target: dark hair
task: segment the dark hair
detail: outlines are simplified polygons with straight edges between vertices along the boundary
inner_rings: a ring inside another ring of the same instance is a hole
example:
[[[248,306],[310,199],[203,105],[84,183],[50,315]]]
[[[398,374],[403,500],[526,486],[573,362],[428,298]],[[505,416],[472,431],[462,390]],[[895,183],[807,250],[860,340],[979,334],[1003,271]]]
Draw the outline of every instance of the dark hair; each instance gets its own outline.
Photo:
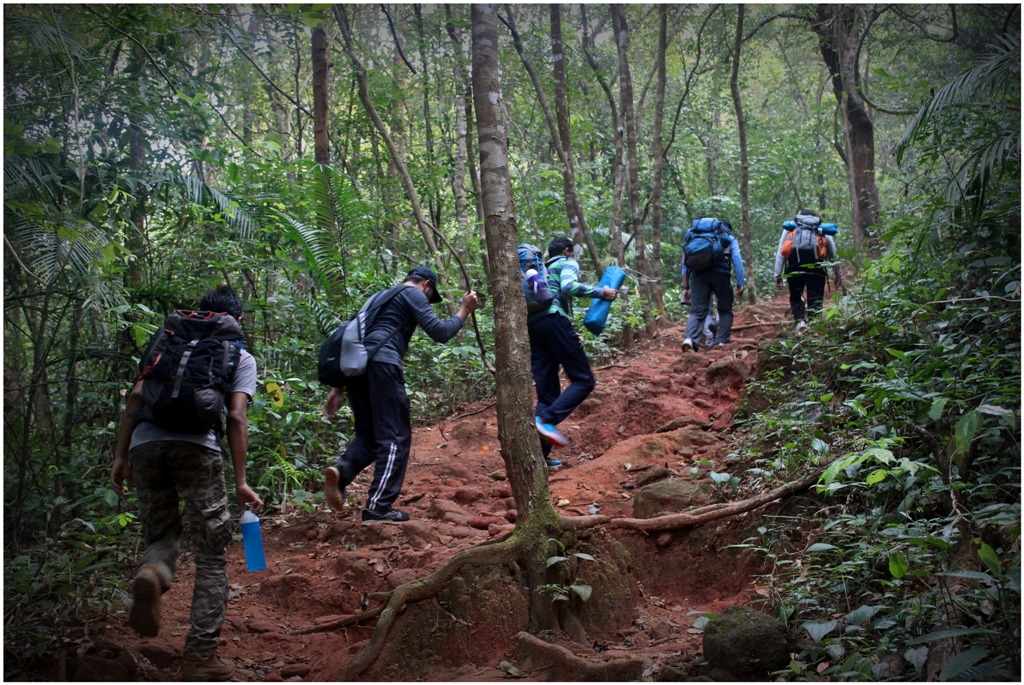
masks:
[[[548,256],[549,258],[561,255],[565,249],[574,247],[572,241],[568,238],[564,236],[558,236],[551,241],[548,247]]]
[[[415,273],[411,273],[405,277],[404,283],[411,283],[415,285],[430,280],[430,279]]]
[[[230,286],[222,285],[204,294],[200,301],[199,306],[200,310],[215,312],[226,312],[237,320],[240,320],[243,312],[243,303],[240,297]]]

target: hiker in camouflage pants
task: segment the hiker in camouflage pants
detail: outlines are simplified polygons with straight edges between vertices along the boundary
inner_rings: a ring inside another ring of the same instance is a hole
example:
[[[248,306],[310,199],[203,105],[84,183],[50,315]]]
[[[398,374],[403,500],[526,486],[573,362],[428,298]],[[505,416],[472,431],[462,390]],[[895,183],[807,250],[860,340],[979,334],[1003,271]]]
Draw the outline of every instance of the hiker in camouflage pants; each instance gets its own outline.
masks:
[[[179,498],[184,501],[191,529],[196,569],[195,585],[191,608],[191,629],[186,639],[184,651],[206,658],[216,652],[227,603],[228,581],[226,570],[226,549],[231,540],[231,533],[222,454],[202,446],[183,442],[164,441],[143,444],[130,451],[131,469],[137,493],[146,551],[141,564],[157,567],[162,591],[166,592],[173,579],[183,528],[179,507]]]
[[[196,571],[191,611],[191,629],[184,644],[182,679],[196,681],[224,681],[233,677],[235,665],[216,656],[228,595],[226,552],[231,536],[221,439],[213,427],[204,433],[189,432],[175,420],[158,425],[154,414],[149,421],[142,380],[138,381],[129,395],[122,418],[110,479],[113,490],[123,497],[123,483],[136,488],[146,551],[132,582],[132,601],[128,616],[130,625],[140,634],[149,638],[159,635],[161,595],[171,587],[183,529],[178,501],[183,500],[190,523]],[[226,436],[233,467],[237,504],[259,510],[263,503],[246,482],[246,467],[248,440],[247,407],[256,390],[257,370],[254,357],[242,348],[225,392]],[[209,313],[226,313],[237,321],[242,315],[242,301],[232,289],[223,286],[205,294],[200,302],[201,318],[210,319]]]

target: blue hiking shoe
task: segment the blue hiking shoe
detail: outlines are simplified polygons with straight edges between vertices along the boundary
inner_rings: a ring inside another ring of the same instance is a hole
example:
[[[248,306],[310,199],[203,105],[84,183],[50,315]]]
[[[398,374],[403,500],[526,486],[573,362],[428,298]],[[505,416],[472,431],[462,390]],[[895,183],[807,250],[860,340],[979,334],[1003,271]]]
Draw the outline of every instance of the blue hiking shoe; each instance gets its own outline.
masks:
[[[539,416],[535,418],[537,430],[541,437],[554,446],[559,447],[563,447],[569,444],[569,439],[559,432],[555,426],[551,424],[543,423]]]
[[[546,463],[549,468],[554,468],[559,467],[563,464],[560,460],[547,458]]]

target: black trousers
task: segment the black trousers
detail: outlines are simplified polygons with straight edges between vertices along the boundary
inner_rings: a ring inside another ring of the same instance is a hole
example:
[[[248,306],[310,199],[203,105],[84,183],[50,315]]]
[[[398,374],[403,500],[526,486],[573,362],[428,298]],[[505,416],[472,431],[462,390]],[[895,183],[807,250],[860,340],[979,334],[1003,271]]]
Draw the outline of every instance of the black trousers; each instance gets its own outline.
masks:
[[[543,316],[528,324],[531,353],[532,374],[536,385],[538,399],[535,414],[542,422],[557,425],[567,418],[591,393],[596,384],[589,361],[584,351],[578,335],[566,317],[556,313]],[[560,386],[559,369],[560,365],[572,383],[563,391]],[[541,439],[542,451],[546,458],[550,452],[551,444]]]
[[[354,418],[356,435],[336,461],[342,488],[351,483],[360,472],[371,464],[375,464],[373,480],[367,497],[366,508],[377,513],[383,513],[391,509],[402,488],[411,447],[410,406],[404,383],[404,371],[400,365],[371,362],[367,364],[367,372],[347,386],[347,393]]]
[[[787,283],[789,288],[791,308],[795,321],[799,322],[808,317],[813,318],[821,311],[826,283],[826,273],[824,267],[803,267],[788,274]],[[807,309],[806,313],[803,301],[803,292],[806,287],[807,295]]]

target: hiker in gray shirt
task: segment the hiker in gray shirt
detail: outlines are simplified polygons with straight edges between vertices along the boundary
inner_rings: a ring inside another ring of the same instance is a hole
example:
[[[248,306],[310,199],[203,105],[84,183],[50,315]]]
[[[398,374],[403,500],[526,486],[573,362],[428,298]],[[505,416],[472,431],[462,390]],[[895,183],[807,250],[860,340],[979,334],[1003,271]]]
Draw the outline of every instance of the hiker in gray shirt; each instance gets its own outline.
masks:
[[[367,364],[365,373],[350,380],[347,391],[354,418],[356,436],[333,465],[324,470],[326,500],[333,509],[341,511],[344,503],[344,490],[360,472],[371,464],[375,464],[373,479],[362,515],[362,523],[401,523],[409,520],[409,515],[392,507],[402,488],[411,445],[410,403],[405,390],[403,360],[417,324],[435,341],[441,343],[448,341],[461,329],[466,319],[479,306],[476,292],[464,294],[459,311],[447,321],[439,319],[430,306],[442,301],[436,287],[438,276],[427,266],[413,268],[407,275],[403,285],[409,286],[397,294],[381,309],[364,339],[367,349],[388,338]],[[338,410],[345,389],[333,387],[324,405],[324,413],[330,417]]]

